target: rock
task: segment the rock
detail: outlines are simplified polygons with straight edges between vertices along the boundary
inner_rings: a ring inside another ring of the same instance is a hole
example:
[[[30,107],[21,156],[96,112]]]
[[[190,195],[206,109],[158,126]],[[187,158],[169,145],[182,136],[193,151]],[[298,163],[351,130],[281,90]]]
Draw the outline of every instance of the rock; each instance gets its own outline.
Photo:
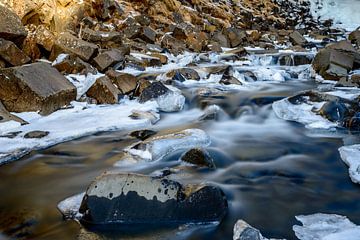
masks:
[[[143,103],[150,100],[155,99],[171,91],[160,82],[153,82],[141,92],[139,99],[140,103]]]
[[[76,37],[67,32],[60,34],[57,39],[52,50],[52,52],[50,58],[52,60],[54,60],[59,54],[64,53],[73,54],[77,56],[83,60],[87,62],[98,52],[98,49],[97,45],[87,42]]]
[[[13,42],[5,40],[0,38],[0,57],[3,59],[12,66],[18,66],[23,65],[29,62],[30,62],[31,59],[18,48]]]
[[[226,198],[224,194],[219,188],[206,185],[184,185],[166,178],[156,178],[142,175],[115,173],[110,173],[98,177],[88,188],[81,204],[80,211],[83,215],[79,222],[86,225],[101,227],[113,227],[128,226],[134,224],[158,224],[175,225],[187,223],[200,223],[219,222],[223,219],[227,212],[228,207]]]
[[[338,101],[329,101],[324,104],[319,111],[319,114],[323,117],[327,119],[332,122],[339,122],[343,121],[346,117],[349,117],[350,113],[349,109],[345,104]]]
[[[125,61],[125,57],[122,51],[121,51],[117,49],[110,49],[112,50],[108,50],[101,53],[96,57],[93,60],[99,71],[102,72],[111,67],[121,62],[121,63]]]
[[[299,45],[301,46],[307,43],[308,42],[302,35],[302,34],[297,31],[292,32],[289,36],[290,40],[294,46]]]
[[[199,129],[188,129],[181,131],[170,134],[159,136],[154,137],[125,149],[125,151],[134,157],[141,159],[139,160],[155,161],[159,160],[171,153],[178,150],[183,150],[193,148],[200,148],[207,147],[211,141],[209,136],[203,131]]]
[[[256,229],[247,223],[243,220],[238,220],[235,225],[234,227],[233,234],[233,240],[267,240],[267,238],[264,238],[258,229]]]
[[[188,163],[193,164],[200,167],[207,167],[211,169],[215,169],[216,167],[214,161],[210,155],[206,150],[197,148],[195,148],[188,151],[182,156],[181,155],[181,160]]]
[[[193,69],[189,68],[179,68],[181,69],[176,69],[171,71],[166,74],[166,77],[170,78],[174,80],[178,80],[178,81],[182,82],[184,81],[180,81],[184,78],[187,80],[192,80],[199,81],[200,79],[200,77],[197,71]],[[182,76],[179,76],[180,75]]]
[[[137,15],[139,16],[135,16],[135,21],[139,23],[140,25],[145,26],[149,26],[151,24],[151,20],[148,16],[144,15]]]
[[[96,74],[97,70],[89,64],[85,62],[81,59],[75,55],[71,54],[69,55],[60,55],[61,60],[59,61],[55,60],[54,64],[53,65],[57,70],[63,74],[77,74],[86,75],[90,73],[92,74]]]
[[[89,28],[86,28],[82,30],[81,34],[81,38],[86,41],[91,42],[98,43],[105,42],[109,42],[111,41],[117,43],[121,43],[122,41],[122,37],[121,33],[114,31],[107,32],[103,31],[95,31]]]
[[[349,40],[353,43],[356,44],[359,48],[360,46],[360,30],[354,30],[356,31],[351,32],[349,36]]]
[[[118,89],[124,94],[128,94],[135,91],[136,88],[138,83],[138,79],[134,76],[130,74],[117,72],[113,70],[110,70],[106,72],[106,75],[109,77],[113,84],[115,84]]]
[[[96,81],[86,93],[87,96],[93,98],[97,101],[98,104],[117,104],[119,101],[119,96],[122,95],[122,94],[119,89],[116,88],[113,84],[111,80],[106,76],[97,79]]]
[[[144,90],[145,89],[151,85],[150,81],[149,81],[145,79],[139,79],[136,87],[134,96],[139,97]]]
[[[76,87],[71,83],[53,67],[46,63],[39,62],[28,65],[0,70],[0,84],[2,88],[0,92],[0,99],[8,111],[15,112],[40,111],[41,114],[45,115],[49,114],[58,109],[69,104],[72,101],[76,99]]]
[[[216,42],[222,47],[228,48],[231,47],[229,39],[224,34],[220,32],[216,32],[212,37],[212,41]]]
[[[29,132],[24,135],[24,138],[28,139],[32,139],[37,138],[37,139],[45,137],[50,133],[46,131],[31,131],[33,132]]]
[[[14,121],[18,122],[22,125],[28,124],[29,123],[20,118],[8,112],[7,110],[0,101],[0,123],[6,122],[9,121]]]
[[[229,38],[230,46],[233,48],[237,47],[240,45],[244,45],[247,41],[247,35],[245,31],[237,28],[229,28],[226,30],[227,36],[228,40]]]
[[[150,27],[143,27],[142,32],[139,37],[143,40],[148,43],[154,43],[156,40],[156,36],[157,34],[155,30]]]
[[[140,119],[147,119],[153,124],[157,123],[160,119],[160,115],[158,113],[151,111],[147,111],[133,110],[131,115],[128,117],[135,120]]]
[[[313,59],[313,57],[309,55],[305,54],[291,54],[293,55],[285,54],[287,55],[282,55],[280,56],[278,61],[280,65],[285,66],[295,66],[311,64]]]
[[[150,130],[138,130],[140,131],[135,131],[130,134],[130,136],[131,136],[143,141],[152,136],[156,134],[157,132]]]
[[[233,76],[235,71],[232,66],[228,66],[225,70],[222,77],[220,81],[221,84],[228,85],[234,84],[237,85],[242,85],[242,84],[238,79]]]
[[[172,49],[172,52],[177,55],[178,54],[182,53],[186,48],[186,44],[184,42],[177,39],[168,34],[166,34],[162,37],[161,42],[161,47],[165,48]]]
[[[126,56],[126,65],[130,64],[137,65],[144,68],[149,67],[161,67],[162,65],[160,58],[151,56],[146,54],[134,53],[133,52],[131,56]]]
[[[2,38],[8,40],[13,41],[20,45],[27,35],[27,32],[21,22],[21,19],[13,12],[7,8],[3,6],[0,5],[0,38]]]

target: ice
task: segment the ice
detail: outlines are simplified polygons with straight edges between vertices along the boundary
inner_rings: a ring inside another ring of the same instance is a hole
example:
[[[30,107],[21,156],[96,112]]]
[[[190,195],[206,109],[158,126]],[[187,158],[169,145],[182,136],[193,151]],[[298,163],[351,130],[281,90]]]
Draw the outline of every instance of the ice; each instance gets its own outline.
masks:
[[[60,211],[65,217],[67,219],[80,219],[81,217],[81,213],[80,215],[79,210],[83,197],[84,199],[85,193],[86,192],[83,192],[70,197],[60,202],[57,207]]]
[[[21,113],[15,114],[29,123],[29,124],[8,129],[2,133],[13,131],[22,131],[19,135],[12,139],[4,137],[0,138],[0,154],[5,157],[0,157],[0,164],[13,160],[18,159],[32,150],[47,148],[56,144],[103,131],[124,130],[134,130],[151,126],[151,119],[132,119],[128,117],[134,110],[146,112],[159,110],[156,102],[152,101],[141,104],[136,101],[125,100],[121,104],[111,105],[98,105],[76,102],[72,102],[73,108],[56,111],[50,115],[46,116],[41,116],[36,113]],[[44,131],[48,131],[49,135],[40,139],[25,139],[23,136],[28,132],[37,130]],[[1,122],[0,127],[5,125]]]
[[[258,230],[254,228],[243,220],[238,220],[235,225],[233,231],[233,240],[251,240],[249,239],[258,240],[268,240],[267,238],[263,237],[259,230]]]
[[[95,83],[96,79],[100,78],[101,77],[105,75],[100,73],[94,75],[90,73],[86,75],[72,74],[66,76],[67,79],[74,84],[77,89],[77,99],[78,99],[86,93],[91,86]]]
[[[53,66],[62,62],[66,59],[66,57],[70,56],[67,54],[59,54],[58,56],[52,64]]]
[[[360,8],[360,1],[356,0],[310,0],[311,4],[311,11],[312,15],[316,18],[320,18],[322,20],[333,19],[335,25],[345,28],[348,30],[352,30],[360,26],[360,14],[357,12]]]
[[[5,132],[9,132],[21,126],[22,125],[18,122],[14,121],[6,121],[8,122],[0,123],[0,134],[4,133]]]
[[[318,214],[296,216],[296,219],[301,222],[303,226],[296,225],[292,226],[296,236],[301,240],[359,240],[360,232],[360,227],[357,226],[348,219],[346,217],[334,214],[330,214],[316,213]]]
[[[360,145],[354,145],[350,146],[344,146],[340,148],[339,149],[340,154],[341,158],[349,167],[349,173],[351,180],[355,183],[360,184]]]
[[[325,102],[314,104],[314,105],[306,103],[298,104],[293,104],[288,101],[288,99],[283,99],[273,103],[272,107],[275,113],[279,118],[290,121],[295,121],[304,124],[307,128],[312,129],[333,129],[337,127],[336,123],[331,122],[317,114],[312,111],[314,108],[319,109]]]
[[[177,150],[186,149],[209,146],[211,142],[210,138],[207,133],[202,130],[198,129],[188,129],[182,131],[166,135],[155,137],[145,141],[139,143],[129,148],[124,151],[135,157],[148,161],[156,161],[161,159],[167,155]]]

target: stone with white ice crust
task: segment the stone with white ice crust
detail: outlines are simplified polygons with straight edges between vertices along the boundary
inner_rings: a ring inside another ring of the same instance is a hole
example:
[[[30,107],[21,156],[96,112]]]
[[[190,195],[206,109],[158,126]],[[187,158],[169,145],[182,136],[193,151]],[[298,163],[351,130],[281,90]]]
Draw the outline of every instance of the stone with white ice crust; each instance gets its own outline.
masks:
[[[349,173],[351,180],[355,183],[360,184],[360,145],[354,145],[350,146],[344,146],[340,148],[339,149],[340,154],[341,158],[349,167]]]
[[[305,215],[297,216],[296,215],[296,219],[302,223],[302,226],[294,225],[293,228],[296,236],[301,240],[358,240],[360,235],[360,226],[356,225],[347,218],[346,217],[334,214],[326,214],[319,213],[311,215],[303,216]]]
[[[138,143],[131,147],[125,149],[126,152],[136,158],[149,161],[156,161],[161,159],[167,155],[178,150],[194,148],[198,148],[205,147],[209,146],[211,142],[209,135],[202,130],[198,129],[187,129],[182,131],[166,135],[150,138],[145,141]]]
[[[270,239],[266,238],[262,236],[261,232],[257,229],[253,227],[243,220],[238,220],[234,226],[233,233],[233,240],[277,240],[272,238]]]
[[[107,227],[136,224],[162,224],[207,223],[219,222],[223,219],[227,212],[227,201],[225,195],[218,187],[206,185],[183,185],[178,182],[165,178],[160,178],[134,174],[130,173],[106,173],[97,178],[90,184],[82,201],[79,211],[82,215],[80,222],[85,225],[100,227]]]

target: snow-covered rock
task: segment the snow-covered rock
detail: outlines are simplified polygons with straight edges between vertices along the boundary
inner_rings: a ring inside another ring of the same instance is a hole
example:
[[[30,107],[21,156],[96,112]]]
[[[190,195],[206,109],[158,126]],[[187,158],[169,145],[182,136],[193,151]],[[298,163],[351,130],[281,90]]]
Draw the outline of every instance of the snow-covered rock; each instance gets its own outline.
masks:
[[[351,180],[355,183],[356,183],[360,184],[360,145],[353,145],[351,146],[344,146],[340,148],[339,149],[340,154],[341,158],[349,167],[349,173]]]

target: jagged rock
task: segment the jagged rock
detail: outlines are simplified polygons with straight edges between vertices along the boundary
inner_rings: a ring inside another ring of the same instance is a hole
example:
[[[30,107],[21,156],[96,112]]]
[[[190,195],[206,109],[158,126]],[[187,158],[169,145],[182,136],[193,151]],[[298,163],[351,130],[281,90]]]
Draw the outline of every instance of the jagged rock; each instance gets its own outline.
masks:
[[[58,37],[55,43],[51,54],[50,59],[53,60],[60,54],[63,53],[74,54],[79,57],[86,62],[90,60],[92,56],[93,56],[98,52],[98,48],[97,45],[87,42],[76,37],[67,32],[63,33],[61,33]]]
[[[117,64],[124,62],[125,58],[124,53],[121,51],[117,49],[110,49],[112,50],[108,50],[101,53],[96,57],[93,60],[95,63],[99,71],[102,72],[111,67]]]
[[[7,110],[12,112],[35,111],[40,111],[40,113],[46,115],[68,104],[72,101],[76,99],[76,88],[62,75],[54,68],[46,63],[39,62],[38,63],[5,69],[0,69],[0,84],[2,88],[0,92],[0,98]]]
[[[295,31],[289,35],[290,40],[295,47],[295,45],[299,45],[301,46],[307,43],[307,41],[302,35],[302,34],[297,31]]]
[[[168,57],[166,55],[159,53],[151,53],[150,56],[156,58],[160,60],[161,64],[163,64],[163,65],[168,63]]]
[[[217,168],[216,167],[214,161],[210,155],[206,150],[197,148],[195,148],[188,151],[182,156],[181,155],[181,160],[188,163],[193,164],[200,167],[207,167],[213,169]]]
[[[163,95],[171,91],[160,82],[154,82],[152,83],[142,91],[140,96],[139,99],[140,102],[143,103],[152,99],[158,98],[158,97]]]
[[[223,219],[227,212],[228,207],[226,198],[224,194],[219,188],[206,185],[184,185],[166,178],[157,178],[141,175],[116,173],[111,173],[102,175],[93,181],[88,188],[81,204],[80,211],[83,215],[79,222],[86,225],[101,227],[118,227],[122,225],[127,226],[131,224],[173,224],[194,223],[199,222],[204,223],[217,221],[219,222]]]
[[[31,59],[12,42],[0,38],[0,57],[3,59],[12,66],[19,66],[28,63]]]
[[[313,59],[314,58],[309,55],[303,54],[299,55],[299,54],[290,55],[286,54],[288,55],[283,55],[279,57],[279,64],[283,66],[295,66],[311,64]]]
[[[221,84],[228,85],[233,84],[238,85],[242,85],[242,84],[238,79],[233,76],[235,71],[233,67],[229,66],[225,69],[225,70],[220,81]]]
[[[89,73],[96,74],[96,69],[89,64],[85,62],[81,59],[75,55],[71,54],[65,57],[65,58],[58,62],[55,61],[55,64],[53,65],[57,70],[63,74],[79,74],[86,75]]]
[[[115,104],[119,102],[119,96],[122,94],[119,89],[116,88],[113,84],[111,80],[106,76],[97,79],[96,81],[86,93],[87,96],[93,98],[97,101],[98,104]]]
[[[157,34],[155,30],[150,27],[144,27],[143,26],[142,31],[139,37],[140,38],[146,42],[149,43],[154,43],[156,40],[156,34]]]
[[[136,120],[139,119],[144,119],[151,120],[149,121],[153,124],[157,123],[160,119],[160,117],[158,113],[151,111],[147,111],[133,110],[131,115],[129,115],[129,118]]]
[[[34,38],[34,42],[40,46],[42,46],[46,51],[51,52],[52,49],[55,41],[55,37],[54,33],[47,28],[43,25],[36,26],[32,25],[26,27],[30,28],[29,29],[29,33],[28,38]]]
[[[171,71],[166,74],[166,77],[173,79],[171,80],[176,80],[182,82],[185,80],[194,80],[199,81],[200,79],[200,77],[197,71],[193,69],[189,68],[179,68],[181,69],[176,69]]]
[[[140,25],[145,26],[149,26],[151,24],[151,20],[148,16],[144,15],[137,15],[139,16],[135,16],[135,21],[139,23]]]
[[[139,97],[144,90],[145,89],[151,85],[150,81],[149,81],[145,79],[139,79],[136,87],[134,96]]]
[[[143,141],[152,136],[156,134],[157,132],[150,130],[138,130],[140,131],[135,131],[130,134],[130,136],[131,136]]]
[[[138,83],[138,79],[134,76],[130,74],[117,72],[113,70],[110,70],[106,72],[106,75],[109,77],[113,84],[115,84],[120,91],[124,94],[128,94],[135,91],[136,88]]]
[[[37,138],[37,139],[45,137],[50,133],[46,131],[31,131],[33,132],[29,132],[24,135],[24,138],[29,139]]]
[[[136,56],[126,56],[126,62],[127,66],[129,64],[137,65],[144,68],[148,67],[161,66],[162,66],[162,62],[160,59],[160,58],[144,54],[142,54],[136,53]]]
[[[23,25],[22,26],[21,20],[16,14],[7,8],[3,6],[0,5],[0,38],[16,42],[17,44],[21,44],[27,35],[27,32]]]
[[[227,36],[220,32],[216,32],[212,37],[212,41],[217,42],[221,47],[225,47],[227,48],[231,47],[229,39],[228,40]]]
[[[91,42],[99,43],[103,42],[107,42],[112,41],[112,42],[121,43],[122,41],[122,36],[120,32],[113,31],[109,32],[101,31],[96,31],[89,28],[85,28],[81,33],[82,34],[81,36],[83,40]]]
[[[186,44],[182,41],[178,40],[170,35],[169,34],[165,34],[162,38],[161,43],[161,47],[165,48],[172,49],[173,53],[175,54],[179,54],[185,50],[186,48]]]
[[[3,105],[1,101],[0,102],[0,123],[1,123],[9,121],[14,121],[18,122],[22,125],[28,124],[29,123],[20,118],[8,112],[6,108]]]

